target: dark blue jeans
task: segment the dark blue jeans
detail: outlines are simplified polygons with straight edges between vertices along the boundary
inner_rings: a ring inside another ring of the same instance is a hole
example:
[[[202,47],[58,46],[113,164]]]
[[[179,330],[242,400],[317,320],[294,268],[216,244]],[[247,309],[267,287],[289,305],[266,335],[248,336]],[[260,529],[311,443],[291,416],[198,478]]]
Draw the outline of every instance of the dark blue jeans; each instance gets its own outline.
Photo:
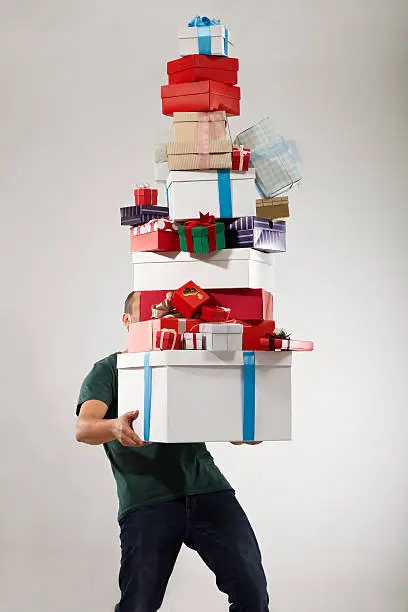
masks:
[[[266,578],[262,566],[260,552],[254,533],[246,516],[231,490],[205,494],[195,495],[144,507],[127,515],[120,521],[122,554],[119,580],[121,599],[114,612],[156,612],[161,606],[167,585],[179,552],[183,543],[197,552],[209,568],[214,572],[218,589],[227,594],[231,612],[269,612]]]

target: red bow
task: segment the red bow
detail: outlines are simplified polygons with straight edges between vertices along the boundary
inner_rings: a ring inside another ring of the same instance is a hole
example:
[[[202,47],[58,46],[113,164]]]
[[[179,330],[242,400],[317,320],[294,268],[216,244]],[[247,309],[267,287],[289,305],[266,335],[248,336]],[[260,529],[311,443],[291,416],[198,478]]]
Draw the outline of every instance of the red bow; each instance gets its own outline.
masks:
[[[191,229],[195,227],[205,226],[209,227],[215,224],[215,218],[214,216],[209,214],[209,213],[204,214],[200,212],[200,218],[197,220],[190,220],[185,222],[184,225],[187,228]]]

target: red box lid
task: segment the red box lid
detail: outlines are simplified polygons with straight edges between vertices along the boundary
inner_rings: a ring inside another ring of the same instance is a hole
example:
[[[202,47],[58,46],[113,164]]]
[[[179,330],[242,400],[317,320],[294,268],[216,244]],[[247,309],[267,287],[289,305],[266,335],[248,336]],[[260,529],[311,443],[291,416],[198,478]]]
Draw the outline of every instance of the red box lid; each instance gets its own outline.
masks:
[[[241,96],[241,92],[240,87],[215,81],[209,80],[207,81],[201,81],[189,83],[177,84],[161,86],[161,98],[176,97],[188,95],[212,93],[240,100]]]
[[[198,54],[187,56],[167,62],[167,74],[169,75],[179,71],[194,67],[210,68],[214,69],[225,70],[238,71],[239,67],[239,62],[237,58],[224,57],[220,56],[210,56]]]

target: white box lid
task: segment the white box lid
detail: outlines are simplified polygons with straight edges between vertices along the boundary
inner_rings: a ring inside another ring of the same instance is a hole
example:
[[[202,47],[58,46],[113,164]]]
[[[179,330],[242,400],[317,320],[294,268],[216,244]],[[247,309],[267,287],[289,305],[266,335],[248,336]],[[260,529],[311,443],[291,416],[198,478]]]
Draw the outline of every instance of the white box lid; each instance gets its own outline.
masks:
[[[234,334],[243,334],[243,325],[236,323],[200,323],[199,328],[200,332],[205,333],[219,334],[223,333]]]
[[[211,181],[218,181],[217,170],[207,170],[203,171],[171,171],[167,179],[167,185],[169,188],[172,182],[188,182]],[[249,170],[244,172],[234,171],[230,171],[231,180],[255,180],[255,168],[249,168]]]
[[[243,366],[243,351],[219,352],[214,352],[203,350],[168,350],[164,351],[151,351],[149,355],[149,365],[153,367],[168,366],[190,366],[211,367],[218,366],[222,367],[239,366]],[[290,367],[292,364],[292,353],[289,351],[254,351],[256,366],[281,367]],[[117,369],[123,369],[144,367],[144,361],[145,353],[120,353],[117,357]]]
[[[232,260],[240,260],[253,261],[273,266],[275,262],[275,255],[272,253],[266,253],[250,248],[237,248],[233,249],[222,249],[213,253],[201,254],[194,254],[186,252],[135,252],[131,254],[133,264],[151,263],[196,262],[204,262],[209,264]]]

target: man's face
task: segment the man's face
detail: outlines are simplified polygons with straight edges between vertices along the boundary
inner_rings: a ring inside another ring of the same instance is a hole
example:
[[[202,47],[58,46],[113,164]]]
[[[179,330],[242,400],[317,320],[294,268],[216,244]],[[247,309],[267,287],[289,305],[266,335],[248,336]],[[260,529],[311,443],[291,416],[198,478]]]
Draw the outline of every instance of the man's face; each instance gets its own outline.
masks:
[[[137,304],[136,295],[133,297],[131,306],[132,310],[131,314],[125,313],[123,314],[122,319],[123,323],[128,330],[131,323],[134,323],[139,321],[139,314]]]

